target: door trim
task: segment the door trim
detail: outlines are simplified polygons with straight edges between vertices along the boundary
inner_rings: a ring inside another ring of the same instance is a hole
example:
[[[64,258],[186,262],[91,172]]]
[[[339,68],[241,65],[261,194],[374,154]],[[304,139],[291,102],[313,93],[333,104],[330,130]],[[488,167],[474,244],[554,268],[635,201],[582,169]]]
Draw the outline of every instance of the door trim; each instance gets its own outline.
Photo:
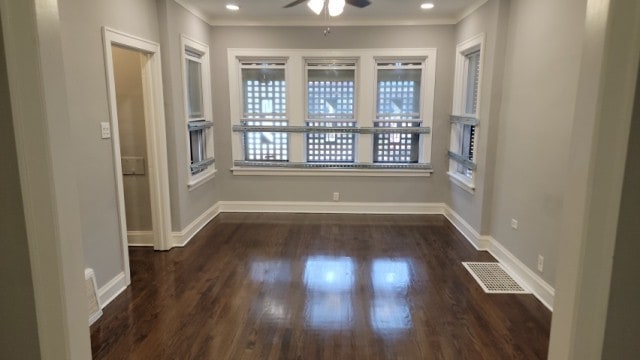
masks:
[[[147,145],[152,221],[153,225],[154,241],[153,245],[155,250],[169,250],[171,246],[171,224],[168,170],[166,146],[166,128],[159,44],[106,27],[102,27],[110,119],[112,130],[112,139],[117,197],[117,203],[126,285],[130,284],[130,273],[124,193],[116,99],[116,93],[112,52],[112,45],[120,46],[144,53],[147,59],[142,64],[145,116],[145,128],[147,139]]]

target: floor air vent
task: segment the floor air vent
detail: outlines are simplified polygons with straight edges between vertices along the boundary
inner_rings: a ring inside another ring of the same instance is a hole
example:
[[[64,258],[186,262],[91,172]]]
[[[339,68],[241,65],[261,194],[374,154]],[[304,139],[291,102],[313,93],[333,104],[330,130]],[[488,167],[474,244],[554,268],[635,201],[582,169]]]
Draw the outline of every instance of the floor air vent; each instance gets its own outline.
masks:
[[[100,302],[97,292],[97,287],[94,273],[92,269],[87,268],[85,271],[85,284],[89,317],[89,325],[93,324],[97,319],[101,317],[102,313]]]
[[[484,262],[464,262],[462,263],[486,293],[491,293],[496,294],[500,293],[505,294],[526,293],[530,293],[506,272],[500,263]]]

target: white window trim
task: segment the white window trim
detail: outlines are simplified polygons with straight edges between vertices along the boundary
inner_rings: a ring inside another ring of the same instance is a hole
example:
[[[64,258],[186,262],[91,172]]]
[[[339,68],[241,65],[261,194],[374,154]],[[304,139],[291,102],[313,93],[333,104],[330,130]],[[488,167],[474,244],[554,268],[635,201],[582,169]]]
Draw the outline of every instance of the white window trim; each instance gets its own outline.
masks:
[[[465,85],[467,76],[465,69],[466,55],[475,51],[480,50],[480,58],[479,69],[480,67],[478,94],[476,108],[476,117],[480,114],[483,79],[484,59],[485,52],[484,49],[485,33],[480,33],[458,44],[456,48],[456,56],[452,115],[470,115],[465,113],[464,106],[465,93],[466,89]],[[471,194],[475,194],[475,180],[476,170],[474,170],[471,178],[457,172],[457,162],[449,159],[449,169],[448,174],[452,183],[458,186]],[[450,150],[457,153],[459,146],[459,134],[456,130],[456,126],[452,125],[450,139]],[[477,163],[480,123],[475,128],[475,132],[474,153],[473,162]]]
[[[201,63],[203,108],[205,118],[213,122],[213,116],[211,86],[210,59],[210,54],[208,45],[181,34],[181,69],[183,84],[183,104],[185,124],[184,124],[187,155],[185,169],[187,173],[187,186],[190,192],[197,188],[213,178],[214,178],[217,171],[215,167],[215,162],[205,170],[197,174],[193,175],[189,167],[191,150],[190,139],[190,134],[188,130],[189,119],[188,88],[186,72],[186,59],[185,50],[190,49],[202,54],[200,59]],[[213,128],[205,131],[207,154],[215,159],[214,149]]]
[[[431,163],[431,150],[433,135],[433,114],[435,94],[435,81],[437,53],[436,48],[366,49],[332,50],[328,49],[262,49],[230,48],[228,52],[230,107],[231,126],[239,125],[242,117],[241,61],[253,59],[268,60],[285,60],[285,77],[287,93],[287,117],[290,126],[304,126],[307,118],[306,103],[306,60],[331,59],[347,59],[356,61],[356,94],[354,116],[358,127],[373,127],[376,114],[376,73],[376,61],[380,59],[424,59],[423,81],[421,99],[422,126],[431,128],[431,133],[421,136],[421,144],[420,163]],[[245,167],[232,167],[233,175],[260,175],[273,176],[290,175],[313,176],[430,176],[433,170],[375,169],[272,169]],[[304,162],[306,158],[305,149],[305,133],[290,133],[289,142],[289,162]],[[357,136],[355,161],[359,163],[373,163],[373,136]],[[243,160],[242,133],[232,131],[232,148],[233,160]]]

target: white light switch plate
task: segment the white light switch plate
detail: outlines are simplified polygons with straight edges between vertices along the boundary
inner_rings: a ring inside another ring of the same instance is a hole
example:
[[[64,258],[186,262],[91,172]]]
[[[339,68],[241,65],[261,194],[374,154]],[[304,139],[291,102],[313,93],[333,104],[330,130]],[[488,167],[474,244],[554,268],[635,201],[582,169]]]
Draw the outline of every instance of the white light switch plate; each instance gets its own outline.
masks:
[[[111,138],[111,132],[110,123],[108,122],[101,122],[101,138],[103,139],[107,139]]]

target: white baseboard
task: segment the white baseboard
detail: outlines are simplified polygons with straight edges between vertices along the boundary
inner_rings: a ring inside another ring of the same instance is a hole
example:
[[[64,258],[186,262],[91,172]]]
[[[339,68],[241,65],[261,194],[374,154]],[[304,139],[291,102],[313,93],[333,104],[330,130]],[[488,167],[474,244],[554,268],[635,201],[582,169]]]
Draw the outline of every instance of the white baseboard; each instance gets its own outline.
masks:
[[[349,213],[372,214],[443,214],[443,209],[446,205],[442,203],[379,203],[357,202],[261,202],[239,201],[220,201],[220,212],[267,212],[300,213]]]
[[[472,226],[465,221],[462,217],[449,207],[445,204],[443,213],[451,223],[478,251],[488,251],[488,243],[486,237],[481,236]]]
[[[131,246],[141,246],[148,247],[146,246],[154,247],[154,236],[153,231],[127,231],[128,245]]]
[[[500,244],[497,240],[492,237],[487,237],[490,243],[490,247],[488,250],[494,257],[510,271],[512,275],[523,281],[525,285],[548,309],[552,311],[553,307],[555,292],[554,288],[545,281],[537,274],[524,264],[515,256]]]
[[[121,272],[112,279],[98,290],[98,296],[100,300],[100,304],[102,308],[106,307],[110,302],[114,300],[117,296],[125,290],[127,286],[126,281],[125,273]]]
[[[516,278],[542,302],[548,309],[552,311],[555,291],[553,287],[546,282],[538,275],[530,269],[514,255],[504,247],[494,238],[490,236],[482,236],[458,214],[448,206],[445,205],[445,209],[444,214],[449,220],[465,237],[478,251],[487,251],[506,268],[509,273]]]
[[[294,213],[325,213],[388,214],[443,214],[478,251],[488,251],[515,277],[526,287],[549,309],[553,310],[554,289],[537,274],[529,268],[491,236],[485,236],[481,235],[457,213],[444,203],[379,203],[357,202],[271,202],[249,201],[220,201],[202,214],[182,231],[173,233],[173,247],[184,247],[197,232],[220,213],[227,212],[271,212]]]
[[[220,201],[213,206],[207,210],[186,227],[186,228],[179,232],[172,232],[173,247],[184,247],[202,228],[219,214],[221,211]]]

